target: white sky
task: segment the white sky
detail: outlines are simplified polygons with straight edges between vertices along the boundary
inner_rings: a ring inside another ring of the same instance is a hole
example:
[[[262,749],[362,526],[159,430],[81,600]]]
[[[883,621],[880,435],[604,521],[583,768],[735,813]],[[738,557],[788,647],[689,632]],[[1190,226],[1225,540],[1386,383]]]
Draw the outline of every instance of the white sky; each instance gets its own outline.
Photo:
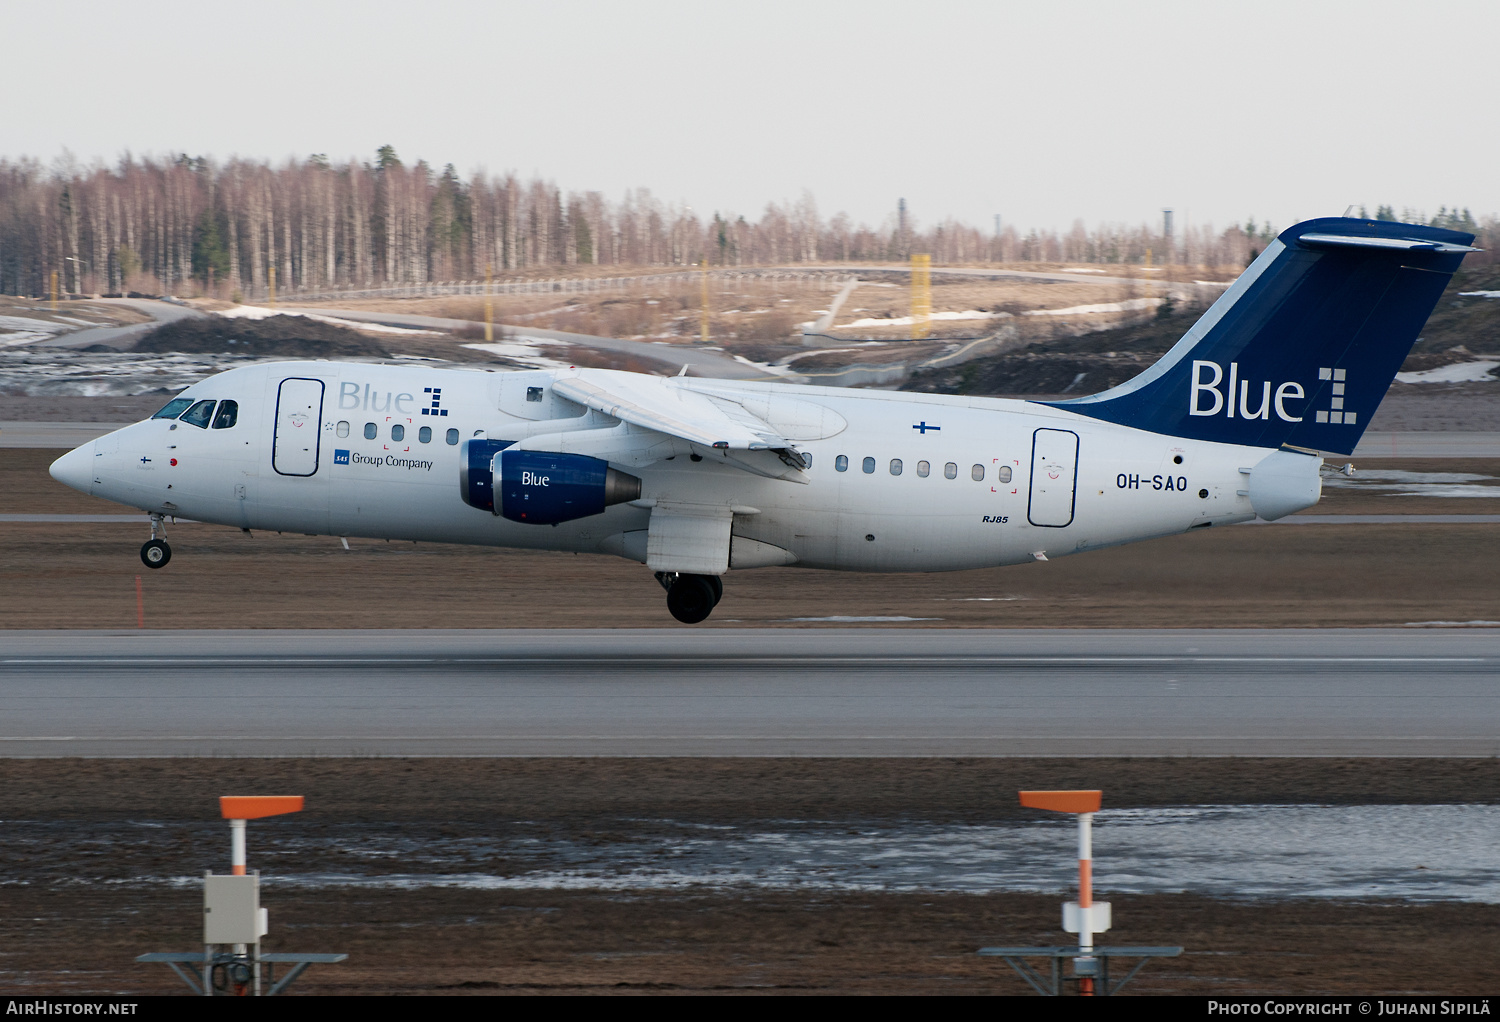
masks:
[[[1492,0],[1318,2],[943,0],[695,0],[421,0],[260,0],[256,3],[64,0],[6,4],[0,80],[0,155],[114,160],[123,152],[283,158],[317,152],[368,159],[387,141],[407,160],[550,177],[567,190],[599,190],[617,200],[626,188],[647,187],[665,201],[757,217],[768,201],[793,201],[810,189],[825,217],[839,210],[877,226],[903,196],[922,225],[950,216],[988,228],[997,212],[1020,228],[1156,220],[1163,205],[1194,223],[1270,218],[1279,226],[1360,203],[1500,212],[1500,131],[1496,130],[1500,4]]]

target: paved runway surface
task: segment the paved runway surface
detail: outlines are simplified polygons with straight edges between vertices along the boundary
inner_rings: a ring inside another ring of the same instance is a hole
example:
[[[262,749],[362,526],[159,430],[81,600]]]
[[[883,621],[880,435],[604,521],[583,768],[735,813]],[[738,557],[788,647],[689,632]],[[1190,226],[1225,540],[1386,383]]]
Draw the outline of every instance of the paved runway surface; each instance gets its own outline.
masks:
[[[4,421],[0,421],[0,448],[71,450],[130,423]]]
[[[1500,628],[1395,630],[1173,631],[744,630],[133,632],[0,632],[0,756],[101,756],[942,755],[1500,755]]]
[[[111,304],[129,307],[152,317],[152,322],[113,327],[95,327],[71,332],[46,340],[35,342],[29,347],[38,348],[65,348],[78,349],[100,344],[118,350],[128,350],[136,344],[140,337],[161,324],[206,315],[201,311],[185,305],[154,300],[124,298],[120,299],[92,299],[99,304]]]

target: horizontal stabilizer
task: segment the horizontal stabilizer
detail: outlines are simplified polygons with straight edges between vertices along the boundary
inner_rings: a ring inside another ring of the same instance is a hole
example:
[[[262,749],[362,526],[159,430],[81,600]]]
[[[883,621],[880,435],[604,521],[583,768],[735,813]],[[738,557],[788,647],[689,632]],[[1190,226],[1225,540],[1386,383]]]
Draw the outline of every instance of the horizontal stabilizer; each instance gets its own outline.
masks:
[[[1471,246],[1438,241],[1397,238],[1313,233],[1301,235],[1300,240],[1303,244],[1315,247],[1343,247],[1467,253],[1480,250]]]

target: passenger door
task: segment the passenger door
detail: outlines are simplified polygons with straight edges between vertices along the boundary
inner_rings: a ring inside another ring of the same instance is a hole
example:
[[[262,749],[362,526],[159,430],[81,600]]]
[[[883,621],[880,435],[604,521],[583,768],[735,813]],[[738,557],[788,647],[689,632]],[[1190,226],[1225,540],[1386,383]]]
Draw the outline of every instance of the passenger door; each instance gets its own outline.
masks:
[[[1034,434],[1027,519],[1033,526],[1050,527],[1065,527],[1072,522],[1074,515],[1079,436],[1071,431],[1039,428]]]
[[[317,470],[319,457],[321,413],[324,385],[320,380],[304,378],[288,378],[279,385],[274,431],[272,466],[279,475],[311,477]]]

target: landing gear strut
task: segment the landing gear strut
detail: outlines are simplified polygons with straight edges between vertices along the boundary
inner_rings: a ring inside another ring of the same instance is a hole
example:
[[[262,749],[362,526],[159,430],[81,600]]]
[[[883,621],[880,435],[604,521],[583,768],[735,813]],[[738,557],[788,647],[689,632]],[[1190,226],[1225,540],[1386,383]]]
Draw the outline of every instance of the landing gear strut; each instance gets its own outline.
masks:
[[[659,572],[655,575],[658,581],[667,591],[667,602],[670,613],[680,622],[694,624],[701,622],[707,618],[722,597],[723,591],[722,580],[716,576]]]
[[[151,539],[142,546],[140,553],[141,559],[146,566],[153,569],[158,569],[165,566],[171,558],[171,550],[165,538],[165,529],[162,514],[151,514]]]

